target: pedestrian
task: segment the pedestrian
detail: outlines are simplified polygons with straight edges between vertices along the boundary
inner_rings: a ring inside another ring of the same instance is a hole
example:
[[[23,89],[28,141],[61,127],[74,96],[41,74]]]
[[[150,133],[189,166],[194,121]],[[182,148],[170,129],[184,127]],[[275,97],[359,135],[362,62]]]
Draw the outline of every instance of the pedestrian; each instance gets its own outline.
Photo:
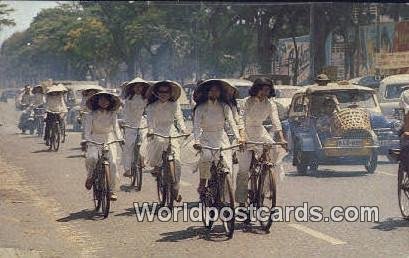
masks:
[[[315,83],[316,83],[320,86],[327,86],[330,81],[331,81],[327,75],[325,74],[319,74],[315,79]]]

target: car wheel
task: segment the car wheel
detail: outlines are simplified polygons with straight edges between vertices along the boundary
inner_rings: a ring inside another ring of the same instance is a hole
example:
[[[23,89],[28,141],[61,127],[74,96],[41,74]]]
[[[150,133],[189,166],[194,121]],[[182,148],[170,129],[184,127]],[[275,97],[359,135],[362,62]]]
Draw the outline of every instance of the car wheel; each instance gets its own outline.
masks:
[[[378,160],[378,156],[376,152],[377,151],[373,151],[371,155],[369,156],[365,165],[365,170],[366,168],[367,173],[373,174],[375,171],[377,167]]]
[[[297,162],[296,161],[297,173],[300,175],[306,175],[308,170],[308,164],[306,158],[303,154],[302,151],[297,150],[296,152],[296,156]]]

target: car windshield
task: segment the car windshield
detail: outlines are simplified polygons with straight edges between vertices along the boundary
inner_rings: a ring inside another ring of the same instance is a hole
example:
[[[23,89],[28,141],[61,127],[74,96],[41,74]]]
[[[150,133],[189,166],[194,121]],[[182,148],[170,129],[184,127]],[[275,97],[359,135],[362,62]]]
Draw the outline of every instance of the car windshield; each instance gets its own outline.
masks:
[[[275,89],[276,93],[276,98],[292,98],[294,94],[299,90],[297,89],[293,89],[289,88],[285,89],[276,89],[278,88]]]
[[[353,107],[370,108],[375,108],[376,104],[373,93],[365,91],[339,91],[335,92],[319,93],[313,95],[311,109],[312,114],[318,114],[322,108],[322,103],[324,103],[325,99],[335,96],[339,103],[339,108],[345,108],[355,106]]]
[[[385,98],[388,99],[393,99],[400,98],[401,93],[405,90],[405,86],[409,86],[409,83],[404,83],[406,84],[390,84],[386,86],[385,93]]]

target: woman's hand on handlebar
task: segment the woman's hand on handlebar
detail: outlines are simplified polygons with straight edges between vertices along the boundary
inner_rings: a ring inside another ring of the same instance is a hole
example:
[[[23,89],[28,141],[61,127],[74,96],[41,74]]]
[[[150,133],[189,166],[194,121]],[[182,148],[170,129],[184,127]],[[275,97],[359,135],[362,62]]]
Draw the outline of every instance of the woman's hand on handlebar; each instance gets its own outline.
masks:
[[[193,143],[193,148],[196,150],[200,151],[202,148],[201,144],[199,143],[195,143],[194,145]]]

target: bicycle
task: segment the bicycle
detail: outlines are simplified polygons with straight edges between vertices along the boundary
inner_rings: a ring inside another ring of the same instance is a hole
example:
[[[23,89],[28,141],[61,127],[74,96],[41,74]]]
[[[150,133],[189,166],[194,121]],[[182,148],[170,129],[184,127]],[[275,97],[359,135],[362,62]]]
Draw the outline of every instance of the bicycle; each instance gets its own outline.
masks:
[[[272,220],[273,210],[276,207],[277,195],[276,181],[271,169],[277,165],[272,163],[271,162],[271,158],[269,154],[274,145],[284,145],[284,143],[269,143],[249,141],[245,145],[250,145],[263,146],[263,150],[260,156],[258,158],[256,151],[252,150],[252,158],[250,168],[250,175],[249,180],[250,184],[250,188],[248,192],[249,205],[252,205],[258,209],[262,207],[268,207],[269,212],[267,221],[260,220],[261,228],[268,234],[272,224]]]
[[[223,224],[227,238],[232,238],[234,233],[235,215],[234,211],[235,207],[234,195],[230,178],[228,175],[230,173],[226,166],[222,152],[236,148],[242,145],[238,144],[223,148],[216,148],[208,146],[202,146],[199,148],[211,151],[212,153],[218,151],[220,152],[218,162],[213,161],[210,169],[211,175],[207,182],[204,190],[200,195],[200,202],[202,205],[202,219],[206,229],[211,230],[215,221],[214,219],[215,215],[213,211],[209,208],[217,208],[219,215],[222,208],[228,207],[233,214],[229,221],[223,221]],[[228,218],[228,214],[224,214],[224,218]],[[226,189],[227,191],[227,199],[226,196]]]
[[[92,176],[93,178],[93,186],[92,184],[93,192],[93,199],[96,213],[101,209],[103,214],[104,218],[107,218],[109,214],[111,197],[110,180],[110,164],[108,156],[109,152],[109,145],[117,143],[122,143],[124,140],[119,140],[111,141],[107,143],[101,143],[90,140],[86,140],[85,143],[93,144],[98,146],[102,146],[101,150],[98,154],[98,160]]]
[[[38,137],[42,137],[43,136],[44,126],[44,120],[45,108],[37,107],[38,108],[34,108],[34,126],[37,131],[37,135]]]
[[[51,119],[47,118],[47,120],[51,120],[52,121],[47,121],[50,123],[48,135],[48,139],[46,139],[46,141],[49,145],[49,150],[53,150],[52,149],[57,152],[60,146],[60,142],[62,143],[61,139],[63,134],[62,125],[60,125],[59,119],[55,116],[59,116],[61,114],[48,111],[47,113],[47,117],[52,115]]]
[[[403,152],[409,151],[409,149],[406,148],[402,149],[393,149],[389,150],[389,154],[395,159],[399,161],[398,176],[398,198],[399,206],[402,216],[405,220],[409,220],[409,168],[407,162],[407,153],[405,158],[404,155],[406,154]]]
[[[136,185],[136,191],[141,191],[143,174],[142,169],[143,166],[142,161],[140,154],[140,149],[142,142],[142,136],[140,132],[142,130],[148,128],[146,127],[140,128],[127,125],[121,125],[121,127],[126,128],[137,131],[137,136],[134,143],[133,154],[133,159],[131,165],[131,187],[135,187]]]
[[[178,190],[174,188],[177,181],[175,173],[176,173],[176,166],[174,158],[174,153],[171,148],[171,140],[189,136],[191,134],[184,134],[176,136],[166,136],[156,133],[152,133],[147,136],[156,136],[160,138],[167,139],[168,143],[167,149],[162,153],[162,164],[160,173],[156,177],[157,187],[158,199],[162,207],[166,205],[168,208],[173,208],[175,201],[178,195]]]

